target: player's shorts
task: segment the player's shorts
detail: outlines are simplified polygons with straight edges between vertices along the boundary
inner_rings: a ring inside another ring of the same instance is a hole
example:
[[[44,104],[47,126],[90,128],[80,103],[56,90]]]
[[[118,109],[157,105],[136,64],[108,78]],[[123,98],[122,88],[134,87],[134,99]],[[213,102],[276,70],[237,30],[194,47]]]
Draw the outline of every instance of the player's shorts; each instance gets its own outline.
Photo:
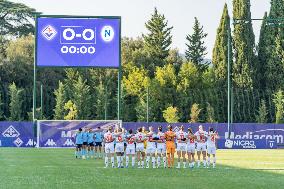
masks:
[[[136,143],[136,152],[144,152],[144,143]]]
[[[208,146],[207,149],[207,153],[210,154],[216,154],[216,147],[214,146]]]
[[[177,143],[177,149],[175,150],[180,151],[186,151],[186,143]]]
[[[169,143],[168,141],[166,144],[166,152],[169,153],[175,153],[175,144],[172,142]]]
[[[88,146],[94,146],[94,142],[90,142],[89,144],[88,142]]]
[[[95,142],[95,146],[102,146],[102,142]]]
[[[114,143],[112,142],[110,143],[105,143],[105,153],[114,153]]]
[[[147,144],[146,153],[149,154],[155,154],[156,150],[156,148],[152,146],[148,145]]]
[[[78,148],[81,148],[82,146],[82,144],[76,144],[77,149]]]
[[[197,143],[197,147],[196,150],[199,151],[206,151],[206,143]]]
[[[126,154],[129,155],[135,155],[135,146],[127,146],[126,150]]]
[[[187,147],[187,152],[189,153],[193,153],[194,155],[195,151],[195,144],[188,144]]]
[[[88,142],[83,142],[83,145],[88,145]]]
[[[122,143],[116,143],[115,150],[115,152],[120,153],[124,152],[124,144]]]
[[[166,145],[162,143],[157,143],[157,152],[158,154],[162,154],[166,153]]]
[[[127,143],[124,143],[124,147],[127,147]]]

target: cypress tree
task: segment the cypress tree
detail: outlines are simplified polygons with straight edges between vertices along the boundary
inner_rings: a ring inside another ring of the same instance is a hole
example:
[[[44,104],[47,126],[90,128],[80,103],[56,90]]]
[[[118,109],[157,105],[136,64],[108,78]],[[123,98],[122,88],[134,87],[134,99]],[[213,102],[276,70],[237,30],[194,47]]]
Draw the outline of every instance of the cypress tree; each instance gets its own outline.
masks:
[[[14,121],[18,121],[22,120],[22,102],[23,104],[22,95],[22,90],[17,88],[14,82],[9,86],[9,91],[10,101],[9,106],[10,116],[9,120]]]
[[[185,52],[185,56],[188,62],[189,61],[190,61],[195,64],[199,71],[203,72],[207,69],[208,65],[208,63],[204,63],[204,57],[207,53],[206,51],[206,47],[204,44],[204,39],[207,35],[208,34],[203,31],[203,27],[195,16],[195,20],[194,24],[193,29],[194,30],[192,35],[188,34],[186,37],[187,43],[186,42],[187,49]]]
[[[215,79],[219,86],[223,86],[226,85],[227,75],[228,52],[228,38],[230,38],[229,48],[230,54],[230,63],[232,66],[233,60],[231,37],[230,18],[228,12],[227,4],[225,4],[224,7],[222,17],[220,23],[220,24],[217,30],[217,34],[215,44],[213,51],[213,56],[212,60]]]
[[[235,20],[234,26],[233,45],[235,53],[234,55],[235,59],[233,70],[233,79],[236,86],[243,88],[252,87],[253,85],[253,75],[254,71],[253,71],[255,59],[254,49],[255,47],[255,37],[253,31],[251,19],[250,4],[250,0],[233,0],[233,16]]]
[[[0,92],[0,119],[1,121],[4,117],[3,105],[2,100],[2,96]]]
[[[162,66],[166,63],[165,59],[169,54],[169,49],[172,42],[172,38],[171,31],[173,27],[169,27],[168,25],[168,21],[166,19],[164,15],[159,13],[155,7],[154,11],[154,14],[152,15],[150,20],[145,24],[146,27],[149,32],[148,34],[143,34],[143,39],[145,43],[145,50],[147,53],[149,57],[150,62],[147,63],[151,65],[145,65],[145,66],[149,71],[152,76],[155,70],[155,66]]]
[[[59,81],[59,85],[58,89],[54,91],[55,98],[56,104],[54,110],[54,119],[58,119],[63,120],[64,118],[64,108],[63,108],[65,104],[66,98],[66,94],[65,90],[64,85],[63,83]]]

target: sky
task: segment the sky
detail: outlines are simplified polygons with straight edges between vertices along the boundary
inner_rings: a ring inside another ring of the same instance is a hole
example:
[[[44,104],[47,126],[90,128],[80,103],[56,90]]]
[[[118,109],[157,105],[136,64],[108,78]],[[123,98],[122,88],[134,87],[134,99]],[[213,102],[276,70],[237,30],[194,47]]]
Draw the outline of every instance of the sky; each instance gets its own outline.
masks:
[[[209,34],[205,40],[205,44],[207,47],[207,53],[206,58],[211,59],[213,49],[217,30],[221,17],[224,5],[226,2],[228,5],[229,13],[232,18],[232,0],[11,0],[14,2],[23,3],[31,7],[44,14],[53,15],[76,15],[99,16],[121,16],[122,21],[122,36],[132,37],[134,38],[142,35],[142,33],[147,33],[145,26],[145,22],[149,20],[154,11],[154,7],[156,7],[160,13],[164,14],[168,22],[169,26],[173,26],[172,34],[173,38],[172,48],[179,48],[180,53],[184,53],[186,48],[185,41],[186,34],[192,34],[193,30],[194,17],[197,17],[204,27],[204,31]],[[251,6],[252,18],[262,18],[265,11],[269,11],[270,7],[270,0],[251,0]],[[254,30],[257,42],[258,40],[261,21],[255,21],[253,24]]]

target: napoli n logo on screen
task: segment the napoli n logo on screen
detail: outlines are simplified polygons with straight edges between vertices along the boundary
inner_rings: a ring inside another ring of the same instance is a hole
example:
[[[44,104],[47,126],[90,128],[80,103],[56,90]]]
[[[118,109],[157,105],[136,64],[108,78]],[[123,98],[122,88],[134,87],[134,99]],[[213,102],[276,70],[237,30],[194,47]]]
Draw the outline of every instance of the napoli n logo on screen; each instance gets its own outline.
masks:
[[[103,41],[107,42],[111,42],[113,40],[114,36],[114,30],[111,26],[107,25],[108,26],[104,26],[101,31],[101,37]]]
[[[41,34],[42,32],[43,38],[44,36],[47,40],[51,40],[56,36],[57,32],[54,27],[50,26],[52,25],[48,25],[42,30]]]

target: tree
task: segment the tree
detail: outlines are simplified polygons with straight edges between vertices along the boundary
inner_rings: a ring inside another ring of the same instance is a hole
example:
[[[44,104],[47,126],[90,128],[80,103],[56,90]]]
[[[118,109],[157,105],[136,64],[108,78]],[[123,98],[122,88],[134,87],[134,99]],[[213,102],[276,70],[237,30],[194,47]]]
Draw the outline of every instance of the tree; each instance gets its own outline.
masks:
[[[23,90],[17,88],[14,82],[9,86],[9,94],[10,100],[9,107],[10,115],[9,120],[14,121],[21,121],[23,117],[22,116],[22,102],[23,104],[22,96],[22,92]]]
[[[72,81],[74,82],[73,97],[72,99],[74,104],[76,105],[77,111],[77,115],[76,119],[89,119],[90,117],[91,111],[91,101],[90,88],[86,83],[86,81],[83,81],[82,75],[81,77],[80,74],[78,78],[76,81]]]
[[[266,100],[262,99],[260,104],[259,109],[257,112],[256,119],[257,123],[267,123],[267,118],[268,112],[266,106],[265,101]]]
[[[105,119],[105,114],[107,110],[108,104],[107,105],[107,100],[109,96],[109,95],[105,87],[101,81],[98,86],[95,87],[96,93],[96,100],[95,104],[96,114],[96,119],[103,120],[101,119]]]
[[[200,73],[199,75],[197,68],[193,63],[189,62],[182,64],[180,70],[178,74],[177,91],[180,92],[182,92],[186,94],[187,97],[188,93],[188,89],[197,88],[198,84],[199,85],[201,81]]]
[[[169,123],[177,123],[179,120],[178,111],[176,107],[171,106],[169,107],[163,111],[163,116],[166,122]]]
[[[228,49],[229,49],[230,57],[229,62],[232,68],[233,61],[232,46],[231,40],[232,38],[231,36],[230,19],[228,12],[227,4],[225,4],[224,7],[223,12],[219,26],[217,30],[217,33],[214,47],[213,52],[213,56],[212,60],[213,68],[214,73],[216,82],[217,82],[218,86],[223,87],[225,87],[227,79],[227,74],[228,54]],[[229,48],[228,46],[228,39],[230,39]]]
[[[3,120],[4,118],[4,113],[3,109],[2,96],[0,91],[0,120]]]
[[[172,38],[171,31],[173,27],[168,27],[168,22],[163,14],[160,14],[157,10],[157,8],[154,9],[154,14],[152,14],[150,19],[145,25],[148,31],[148,34],[142,34],[145,45],[145,49],[150,59],[151,60],[147,63],[150,65],[145,65],[145,69],[149,70],[150,75],[154,75],[153,74],[155,70],[155,66],[163,66],[165,63],[165,59],[169,54],[169,49],[172,42]]]
[[[204,40],[208,34],[203,31],[203,26],[201,26],[197,18],[195,16],[195,22],[193,28],[193,33],[192,35],[188,34],[186,37],[187,42],[186,44],[187,48],[185,52],[185,56],[187,60],[195,64],[195,65],[201,73],[202,72],[206,70],[208,66],[208,63],[204,62],[204,56],[207,54]]]
[[[199,119],[199,115],[202,109],[199,108],[199,104],[195,103],[194,103],[191,108],[190,118],[189,122],[192,123],[196,123],[200,121]]]
[[[67,102],[66,102],[64,106],[64,110],[68,111],[68,114],[63,118],[66,120],[73,120],[77,118],[79,116],[77,115],[78,111],[76,105],[70,100]]]
[[[0,5],[0,35],[5,36],[5,35],[16,36],[20,36],[27,35],[30,33],[34,33],[34,15],[39,14],[32,8],[20,3],[16,3],[5,0],[1,0]]]
[[[253,79],[254,69],[253,71],[254,65],[256,58],[254,53],[255,47],[255,37],[253,31],[251,18],[250,5],[250,0],[233,0],[233,18],[238,19],[234,25],[233,45],[235,54],[234,52],[235,61],[233,69],[233,78],[234,84],[238,87],[245,88],[249,87],[249,88],[253,86]]]
[[[54,111],[54,119],[58,119],[60,120],[64,119],[65,112],[63,107],[64,107],[66,99],[66,96],[64,84],[60,81],[59,80],[59,85],[58,89],[54,91],[55,99],[56,103]]]
[[[284,114],[284,94],[282,90],[281,89],[279,90],[274,94],[273,95],[273,101],[275,105],[276,111],[276,122],[277,124],[282,123],[284,122],[284,118],[283,120]]]
[[[211,104],[207,102],[206,113],[206,119],[207,123],[213,123],[217,121],[215,121],[214,108],[210,105]]]

